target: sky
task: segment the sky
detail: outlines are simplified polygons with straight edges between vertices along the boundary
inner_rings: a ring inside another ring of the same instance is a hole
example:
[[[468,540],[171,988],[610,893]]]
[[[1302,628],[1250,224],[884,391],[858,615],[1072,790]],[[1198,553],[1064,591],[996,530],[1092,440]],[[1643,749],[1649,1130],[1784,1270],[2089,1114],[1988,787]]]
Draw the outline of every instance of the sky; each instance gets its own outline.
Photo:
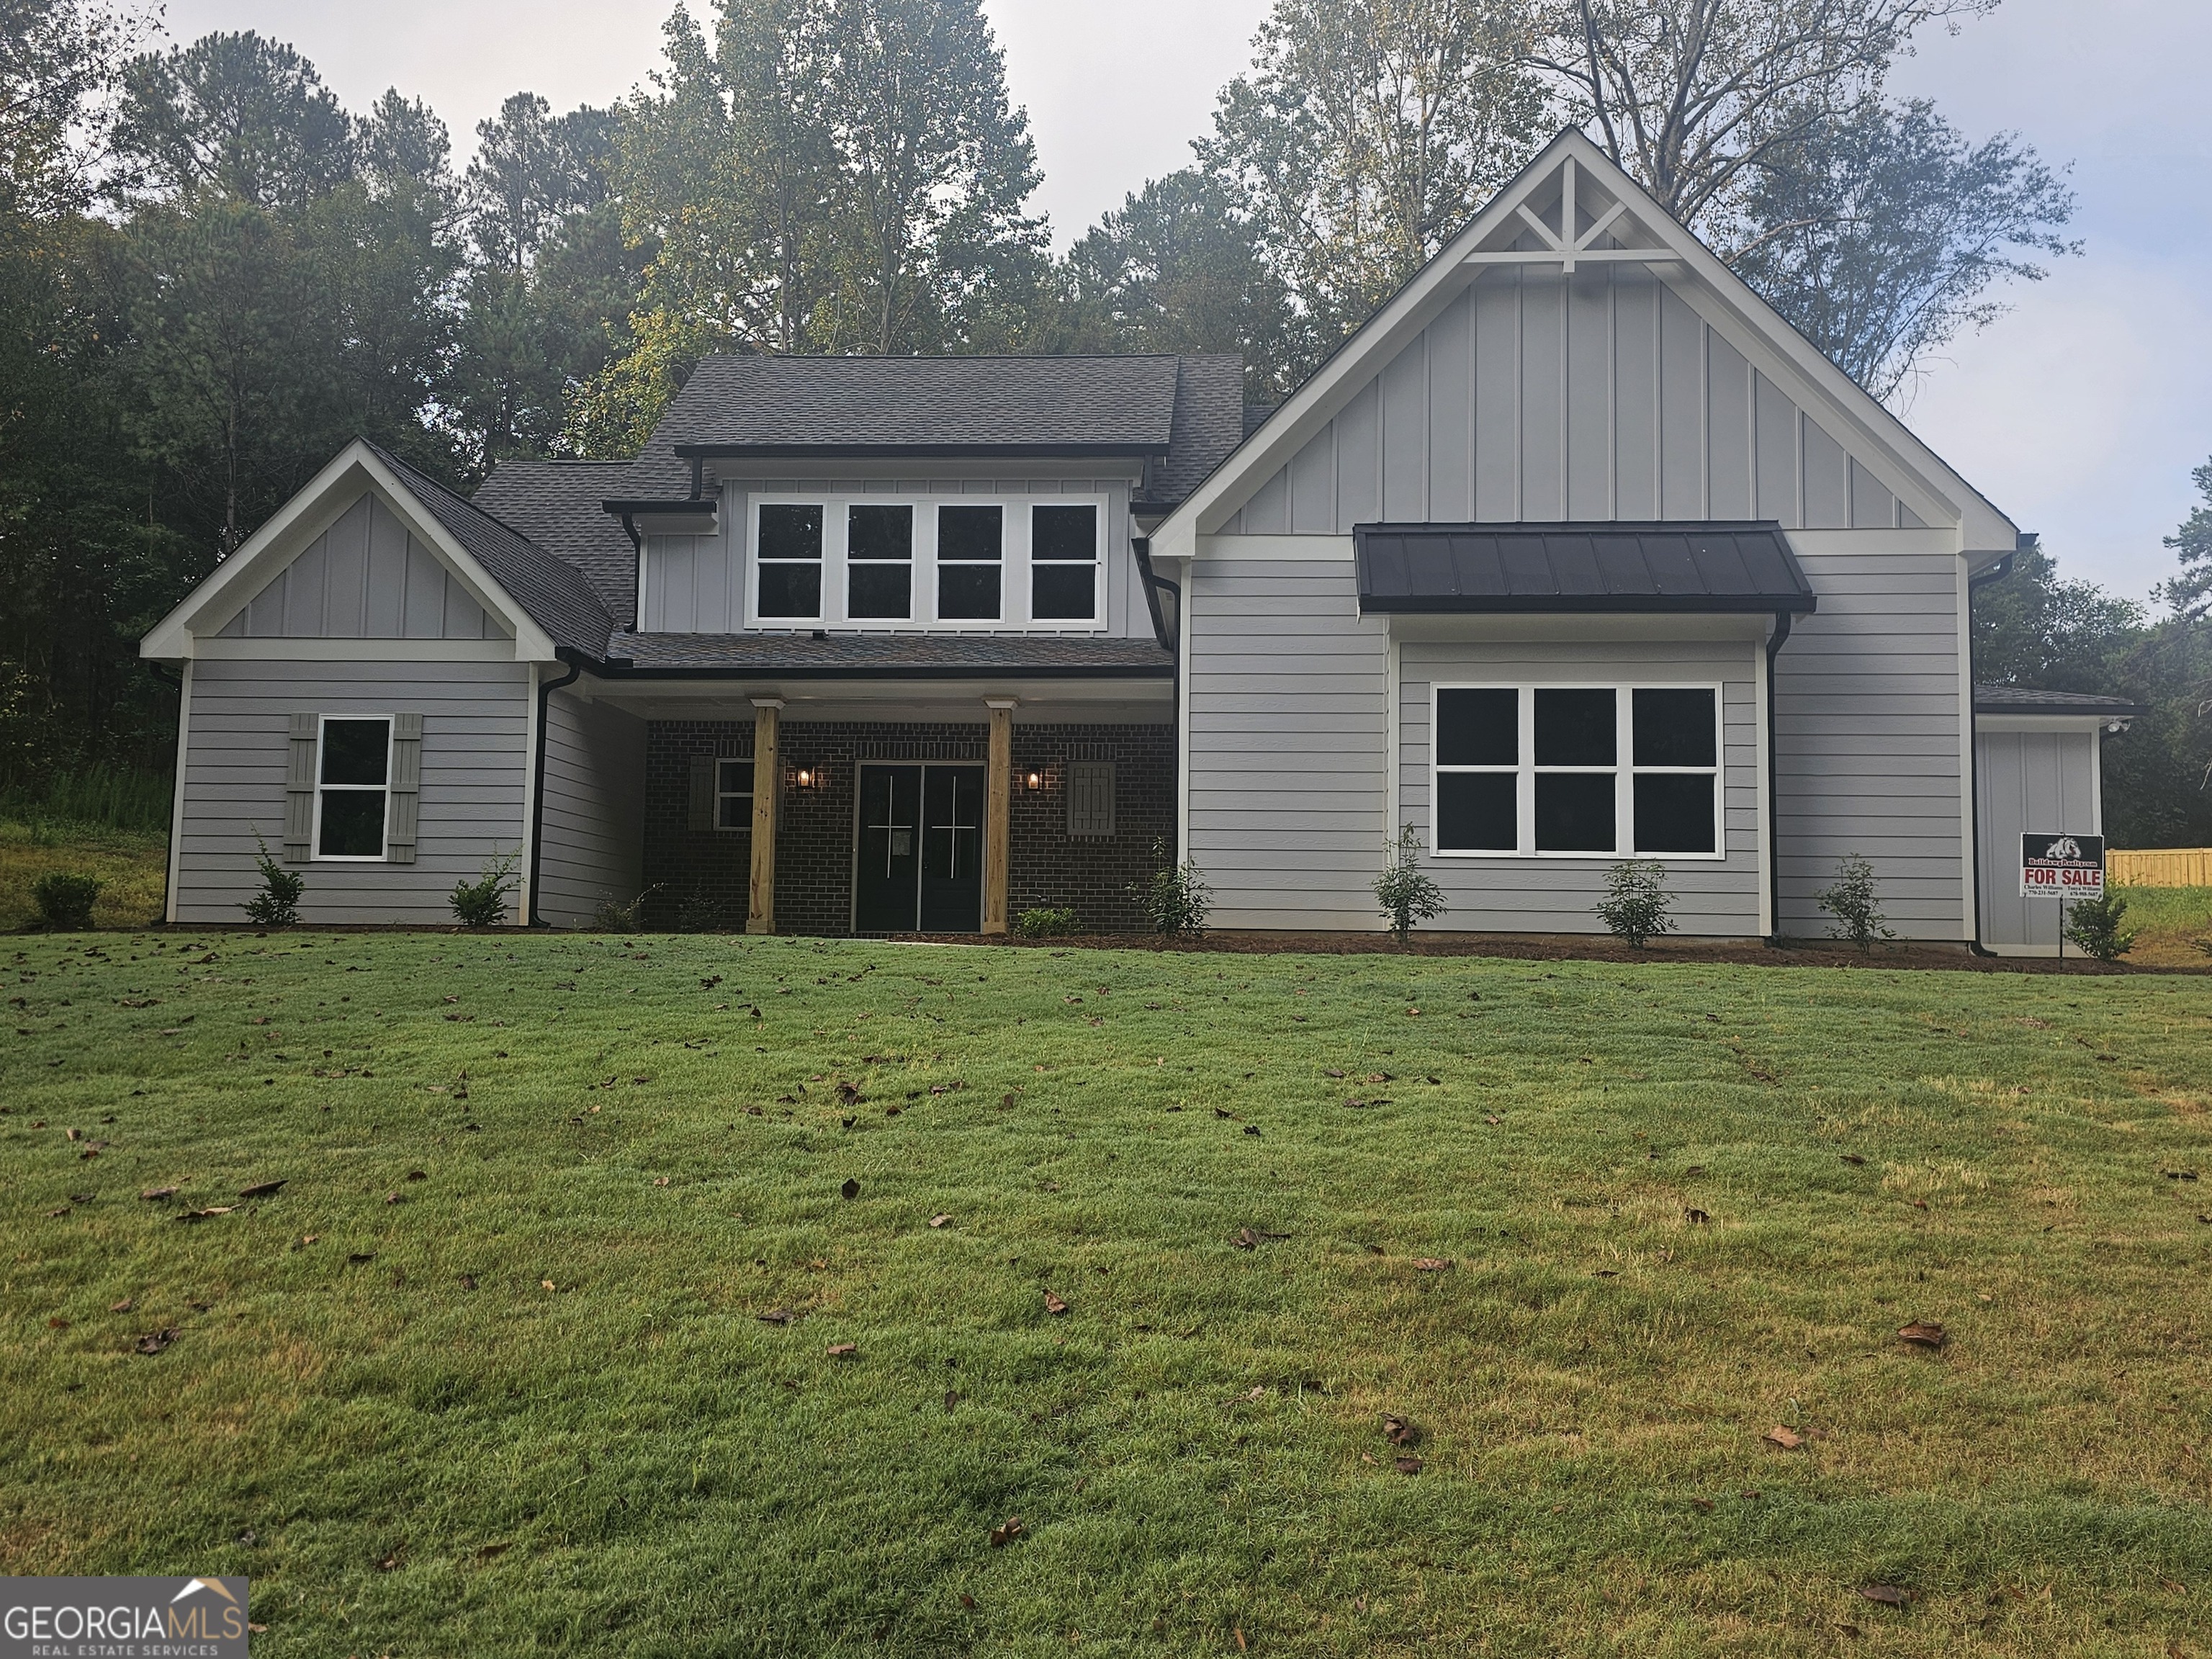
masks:
[[[1953,37],[1930,33],[1894,75],[1894,91],[1928,97],[1970,137],[2015,130],[2049,161],[2071,164],[2082,256],[2057,262],[2043,283],[2010,287],[2008,315],[1947,350],[1906,412],[1915,430],[2023,528],[2039,532],[2065,573],[2140,599],[2173,567],[2161,542],[2197,501],[2190,475],[2212,449],[2212,125],[2202,120],[2202,69],[2212,58],[2212,7],[2201,0],[2008,0]],[[1012,99],[1027,107],[1046,181],[1037,198],[1063,245],[1146,179],[1184,164],[1221,85],[1243,68],[1267,0],[983,0],[1005,50]],[[211,29],[254,28],[295,45],[349,106],[362,108],[390,85],[429,101],[466,155],[474,129],[513,90],[536,90],[558,107],[613,101],[653,72],[672,0],[167,0],[168,33],[181,41]]]

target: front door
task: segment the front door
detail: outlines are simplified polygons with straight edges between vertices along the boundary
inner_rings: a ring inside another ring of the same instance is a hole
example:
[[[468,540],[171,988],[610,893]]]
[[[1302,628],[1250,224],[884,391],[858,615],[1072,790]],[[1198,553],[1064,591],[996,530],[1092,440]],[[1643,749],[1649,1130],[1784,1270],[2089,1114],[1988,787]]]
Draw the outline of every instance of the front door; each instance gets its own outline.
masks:
[[[860,770],[859,836],[855,894],[854,928],[860,933],[903,933],[915,930],[922,839],[921,823],[923,769],[919,765],[863,767]]]
[[[983,768],[969,765],[866,765],[860,770],[854,925],[857,933],[975,932],[981,928]]]

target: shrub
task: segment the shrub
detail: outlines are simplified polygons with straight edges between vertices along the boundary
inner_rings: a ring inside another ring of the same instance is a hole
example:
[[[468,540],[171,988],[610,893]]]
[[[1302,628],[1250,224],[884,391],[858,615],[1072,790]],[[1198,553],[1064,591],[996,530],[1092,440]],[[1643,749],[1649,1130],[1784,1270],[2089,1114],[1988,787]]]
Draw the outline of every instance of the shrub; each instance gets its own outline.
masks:
[[[2138,935],[2136,931],[2122,927],[2129,901],[2109,884],[2099,899],[2075,902],[2067,908],[2064,937],[2087,955],[2100,961],[2113,961],[2128,953]]]
[[[1148,879],[1132,884],[1129,891],[1139,899],[1152,930],[1161,934],[1197,933],[1203,932],[1211,905],[1212,892],[1193,860],[1170,865],[1165,842],[1155,840],[1152,856],[1161,866]]]
[[[472,927],[496,927],[505,921],[508,910],[507,896],[520,883],[515,869],[520,859],[520,848],[494,854],[482,865],[478,879],[474,883],[459,880],[448,897],[449,905],[460,926]]]
[[[1021,913],[1015,921],[1014,930],[1020,936],[1031,939],[1069,935],[1079,932],[1079,922],[1077,912],[1069,907],[1032,908]]]
[[[642,913],[647,899],[657,889],[657,884],[645,888],[626,903],[620,902],[611,894],[605,896],[595,908],[592,925],[597,931],[625,933],[641,931]]]
[[[1386,861],[1384,869],[1373,884],[1373,890],[1394,936],[1402,948],[1414,924],[1443,915],[1447,907],[1441,888],[1419,865],[1422,845],[1415,827],[1402,824],[1395,839],[1385,842]]]
[[[1666,884],[1664,866],[1655,860],[1628,860],[1608,868],[1605,878],[1605,896],[1595,907],[1595,912],[1611,933],[1633,948],[1642,950],[1650,938],[1677,931],[1670,914],[1673,897]]]
[[[80,929],[90,927],[92,907],[104,883],[90,875],[56,872],[42,876],[34,885],[33,896],[40,918],[46,927],[60,929]]]
[[[304,878],[297,872],[287,869],[276,861],[257,831],[256,837],[258,852],[256,862],[262,881],[262,890],[240,906],[252,922],[265,927],[283,927],[296,924],[299,919],[299,903],[305,890]]]
[[[1887,927],[1878,901],[1878,884],[1871,864],[1861,855],[1846,854],[1838,862],[1833,884],[1816,896],[1818,905],[1837,918],[1838,926],[1830,929],[1830,937],[1850,940],[1870,954],[1875,940],[1894,939],[1895,933]]]
[[[724,902],[698,889],[679,902],[675,922],[677,932],[690,933],[709,933],[722,930],[726,925],[726,906]]]

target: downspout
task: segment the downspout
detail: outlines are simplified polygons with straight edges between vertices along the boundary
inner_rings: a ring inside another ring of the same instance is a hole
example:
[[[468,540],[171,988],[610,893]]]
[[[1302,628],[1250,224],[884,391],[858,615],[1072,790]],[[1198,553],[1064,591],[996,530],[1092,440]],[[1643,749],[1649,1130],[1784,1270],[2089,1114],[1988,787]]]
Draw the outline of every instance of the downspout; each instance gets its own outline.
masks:
[[[1972,877],[1972,936],[1969,943],[1970,953],[1978,957],[1994,957],[1982,940],[1983,929],[1978,774],[1978,725],[1975,705],[1978,676],[1972,596],[1980,588],[2010,574],[2018,551],[2035,549],[2040,540],[2035,532],[2020,532],[2015,551],[2003,555],[1990,568],[1969,576],[1967,599],[1968,678],[1966,715],[1969,726],[1970,846],[1968,854]]]
[[[173,783],[173,791],[180,800],[185,761],[183,736],[187,713],[184,700],[184,677],[181,671],[173,671],[161,662],[149,663],[156,678],[177,690],[179,697],[179,737],[177,777]],[[170,834],[171,845],[164,864],[165,886],[161,915],[165,921],[172,915],[173,898],[173,878],[177,858],[176,845],[181,828],[177,819],[180,806],[173,805]]]
[[[1765,696],[1767,765],[1766,795],[1769,902],[1773,929],[1768,939],[1769,946],[1778,946],[1782,940],[1779,869],[1781,854],[1778,819],[1778,775],[1775,687],[1775,662],[1779,651],[1790,635],[1793,615],[1784,609],[1774,612],[1775,625],[1765,645]]]
[[[1182,620],[1182,590],[1178,583],[1155,572],[1150,559],[1149,538],[1137,538],[1132,543],[1146,586],[1148,606],[1158,642],[1170,653],[1173,662],[1171,716],[1171,729],[1176,734],[1179,751],[1182,730],[1183,663],[1176,644]],[[1176,636],[1170,636],[1158,599],[1161,589],[1174,595],[1177,614]],[[1188,763],[1188,757],[1178,751],[1176,757],[1178,774]],[[1178,862],[1188,856],[1187,849],[1178,844],[1175,850]]]
[[[555,680],[542,680],[539,685],[529,867],[527,874],[530,912],[526,926],[534,928],[548,927],[539,911],[539,877],[542,862],[542,839],[549,701],[551,693],[574,682],[580,676],[581,664],[568,658],[567,647],[557,647],[556,655],[570,663],[566,675]]]
[[[632,632],[636,632],[641,611],[641,562],[642,538],[631,512],[624,511],[620,515],[622,527],[633,545],[633,606],[629,626]]]

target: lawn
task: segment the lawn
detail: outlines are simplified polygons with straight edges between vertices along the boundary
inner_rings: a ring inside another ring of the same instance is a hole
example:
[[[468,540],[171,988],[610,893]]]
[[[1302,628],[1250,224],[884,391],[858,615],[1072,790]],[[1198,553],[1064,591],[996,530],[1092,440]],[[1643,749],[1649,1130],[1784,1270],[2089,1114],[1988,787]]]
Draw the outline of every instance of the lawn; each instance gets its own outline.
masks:
[[[12,931],[34,924],[40,918],[33,891],[40,878],[50,873],[88,874],[103,884],[94,902],[94,921],[102,927],[133,927],[159,921],[166,902],[167,831],[143,831],[47,820],[31,822],[0,818],[0,930]]]
[[[1,1096],[0,1571],[250,1573],[263,1655],[1334,1654],[2203,1655],[2212,1651],[2212,1406],[2203,1387],[2212,1309],[2212,1004],[2204,979],[1412,957],[1183,955],[730,939],[179,933],[19,939]],[[1940,1322],[1940,1349],[1898,1340],[1910,1322]]]

